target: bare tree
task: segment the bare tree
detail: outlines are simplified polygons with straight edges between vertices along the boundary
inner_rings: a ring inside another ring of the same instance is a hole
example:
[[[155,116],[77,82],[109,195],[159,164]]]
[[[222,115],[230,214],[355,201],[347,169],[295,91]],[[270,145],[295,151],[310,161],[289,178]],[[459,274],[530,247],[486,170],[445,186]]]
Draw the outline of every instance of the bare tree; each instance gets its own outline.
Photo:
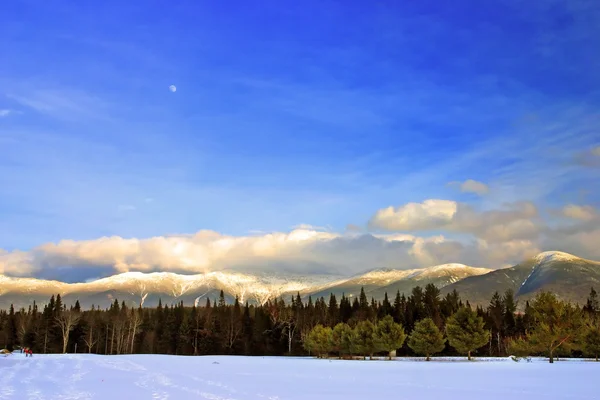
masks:
[[[99,339],[97,335],[95,337],[95,333],[94,329],[96,328],[97,322],[96,318],[93,312],[92,312],[89,318],[88,323],[86,335],[85,335],[83,340],[88,347],[88,353],[91,353],[93,346],[97,343]]]
[[[63,339],[63,353],[66,353],[70,332],[74,329],[80,318],[80,313],[72,310],[62,310],[56,318],[56,322],[61,331]]]
[[[298,324],[297,323],[295,313],[293,309],[287,308],[283,299],[276,299],[272,301],[274,302],[268,301],[266,307],[274,329],[281,329],[281,332],[287,334],[288,348],[288,354],[291,354],[293,341],[295,336]]]
[[[130,316],[131,331],[130,336],[131,334],[130,345],[130,353],[133,354],[134,349],[135,337],[142,323],[142,317],[141,313],[142,313],[141,309],[136,310],[132,308]]]

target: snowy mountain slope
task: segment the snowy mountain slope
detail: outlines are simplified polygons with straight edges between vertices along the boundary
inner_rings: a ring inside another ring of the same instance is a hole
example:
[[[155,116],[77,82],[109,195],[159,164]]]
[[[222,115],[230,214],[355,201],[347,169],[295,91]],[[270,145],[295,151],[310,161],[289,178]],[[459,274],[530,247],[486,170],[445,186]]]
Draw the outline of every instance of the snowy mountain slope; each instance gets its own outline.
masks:
[[[458,281],[466,277],[484,274],[493,270],[482,268],[476,268],[460,264],[445,264],[427,268],[406,270],[381,269],[370,271],[364,274],[340,281],[326,287],[322,287],[310,294],[314,297],[328,296],[332,293],[336,295],[357,296],[363,287],[369,297],[382,298],[386,292],[391,297],[398,291],[408,294],[416,285],[424,286],[429,283],[434,283],[437,287],[442,287],[450,283]]]
[[[66,283],[28,278],[15,278],[0,276],[0,307],[7,307],[11,302],[18,306],[28,306],[33,300],[44,304],[52,294],[61,294],[66,303],[73,303],[78,299],[84,308],[93,305],[105,307],[117,299],[133,305],[155,306],[161,298],[165,304],[182,301],[186,304],[202,303],[208,297],[213,301],[223,289],[227,302],[233,302],[236,297],[242,302],[263,304],[270,299],[278,297],[285,293],[293,293],[302,292],[323,282],[324,277],[288,277],[258,276],[228,272],[212,272],[204,274],[186,275],[163,272],[150,273],[128,272],[90,282],[82,283]]]
[[[513,267],[496,270],[484,275],[469,277],[447,286],[441,290],[443,294],[455,289],[473,304],[479,304],[486,305],[494,292],[504,293],[507,289],[511,289],[522,303],[541,291],[549,291],[566,300],[581,303],[585,302],[591,287],[600,288],[600,262],[588,260],[564,252],[548,251],[531,258]]]
[[[528,299],[541,290],[550,290],[563,298],[579,302],[584,301],[592,286],[600,289],[600,263],[559,252],[545,252],[513,267],[497,270],[470,267],[462,264],[446,264],[427,268],[406,270],[380,269],[345,278],[330,276],[276,276],[265,274],[247,274],[229,271],[212,272],[204,274],[186,275],[164,272],[147,273],[129,272],[85,283],[67,283],[29,278],[14,278],[0,275],[0,308],[7,309],[12,303],[17,307],[28,307],[34,300],[39,304],[45,304],[51,295],[60,293],[67,305],[79,300],[82,306],[87,308],[93,305],[105,308],[116,299],[131,305],[156,306],[160,299],[165,305],[182,301],[188,305],[205,303],[208,297],[213,302],[223,290],[226,302],[233,302],[236,297],[242,302],[262,304],[271,299],[283,296],[286,300],[299,293],[304,300],[311,296],[315,299],[322,296],[328,298],[331,293],[336,295],[357,296],[363,287],[369,298],[383,299],[385,293],[392,298],[398,291],[408,294],[417,285],[423,287],[430,282],[441,289],[442,295],[455,289],[473,304],[486,304],[496,290],[501,293],[511,288],[519,299]]]

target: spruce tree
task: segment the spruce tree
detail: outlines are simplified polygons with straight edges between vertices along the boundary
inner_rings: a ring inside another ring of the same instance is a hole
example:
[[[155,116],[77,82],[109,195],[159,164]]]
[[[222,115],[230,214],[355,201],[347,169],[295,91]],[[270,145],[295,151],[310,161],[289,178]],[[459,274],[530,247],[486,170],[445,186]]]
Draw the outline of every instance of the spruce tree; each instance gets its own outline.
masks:
[[[503,334],[506,336],[512,336],[516,333],[517,329],[515,314],[517,307],[517,303],[514,298],[514,292],[509,288],[505,293],[502,299],[504,306],[504,313]]]
[[[449,340],[449,344],[461,353],[467,353],[468,360],[471,360],[471,352],[487,344],[489,340],[489,331],[485,330],[484,320],[468,307],[463,307],[450,317],[446,324],[446,334]]]
[[[487,313],[491,322],[492,330],[492,334],[496,341],[498,355],[500,355],[501,349],[501,338],[505,320],[505,306],[499,293],[496,291],[492,297],[487,309]]]

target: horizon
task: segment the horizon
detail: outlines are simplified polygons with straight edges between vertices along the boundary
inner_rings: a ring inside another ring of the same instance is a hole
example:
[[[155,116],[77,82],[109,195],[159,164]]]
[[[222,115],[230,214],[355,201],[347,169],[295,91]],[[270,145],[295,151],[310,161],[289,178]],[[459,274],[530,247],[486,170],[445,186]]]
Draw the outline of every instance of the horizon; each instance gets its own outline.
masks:
[[[227,269],[251,273],[348,276],[374,269],[416,269],[451,263],[494,269],[508,267],[545,251],[561,251],[590,260],[600,260],[600,90],[600,6],[585,2],[524,4],[516,0],[487,5],[458,0],[450,6],[427,1],[413,4],[313,2],[290,5],[270,1],[255,9],[242,2],[227,5],[184,2],[166,9],[150,3],[141,8],[132,3],[72,4],[62,0],[49,4],[9,3],[0,16],[0,50],[6,61],[0,65],[0,274],[76,283],[126,272],[170,272],[192,274]]]
[[[269,271],[260,271],[256,272],[224,268],[219,270],[189,273],[177,271],[133,271],[117,272],[108,275],[90,278],[84,281],[74,281],[46,278],[38,278],[30,276],[23,277],[0,274],[2,276],[12,279],[34,279],[42,281],[53,282],[69,285],[89,284],[119,276],[128,275],[134,276],[169,275],[188,277],[201,276],[216,274],[249,276],[260,279],[266,275],[270,278],[281,279],[285,276],[286,280],[293,281],[306,275],[301,273],[292,275],[285,273],[278,274],[274,272],[269,276]],[[489,268],[464,264],[457,262],[448,262],[450,263],[439,264],[412,269],[394,268],[376,268],[366,269],[349,275],[328,273],[318,274],[309,274],[309,277],[314,279],[321,278],[317,281],[312,280],[311,285],[322,284],[330,284],[363,277],[377,272],[388,273],[433,270],[440,267],[457,266],[478,270],[485,270],[491,272],[507,268],[512,268],[521,264],[521,262],[515,265],[509,265],[497,268]],[[538,259],[543,255],[566,256],[595,263],[600,263],[600,261],[588,259],[572,254],[560,251],[545,251],[521,261],[524,262],[534,259]]]

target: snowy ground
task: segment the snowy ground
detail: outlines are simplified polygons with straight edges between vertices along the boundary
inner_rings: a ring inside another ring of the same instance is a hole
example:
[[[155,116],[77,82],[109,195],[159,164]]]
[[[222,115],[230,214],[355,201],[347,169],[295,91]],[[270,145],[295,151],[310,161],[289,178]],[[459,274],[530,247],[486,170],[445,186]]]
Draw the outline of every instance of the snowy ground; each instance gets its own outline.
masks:
[[[355,361],[321,360],[304,358],[196,357],[158,356],[35,355],[26,359],[21,353],[0,358],[0,399],[102,399],[115,400],[168,399],[172,400],[203,399],[215,400],[236,399],[286,400],[347,399],[503,399],[600,399],[597,377],[600,371],[600,363],[585,361],[561,361],[552,365],[538,360],[517,363],[507,359],[491,361],[458,362],[438,361],[427,362],[399,361]]]

